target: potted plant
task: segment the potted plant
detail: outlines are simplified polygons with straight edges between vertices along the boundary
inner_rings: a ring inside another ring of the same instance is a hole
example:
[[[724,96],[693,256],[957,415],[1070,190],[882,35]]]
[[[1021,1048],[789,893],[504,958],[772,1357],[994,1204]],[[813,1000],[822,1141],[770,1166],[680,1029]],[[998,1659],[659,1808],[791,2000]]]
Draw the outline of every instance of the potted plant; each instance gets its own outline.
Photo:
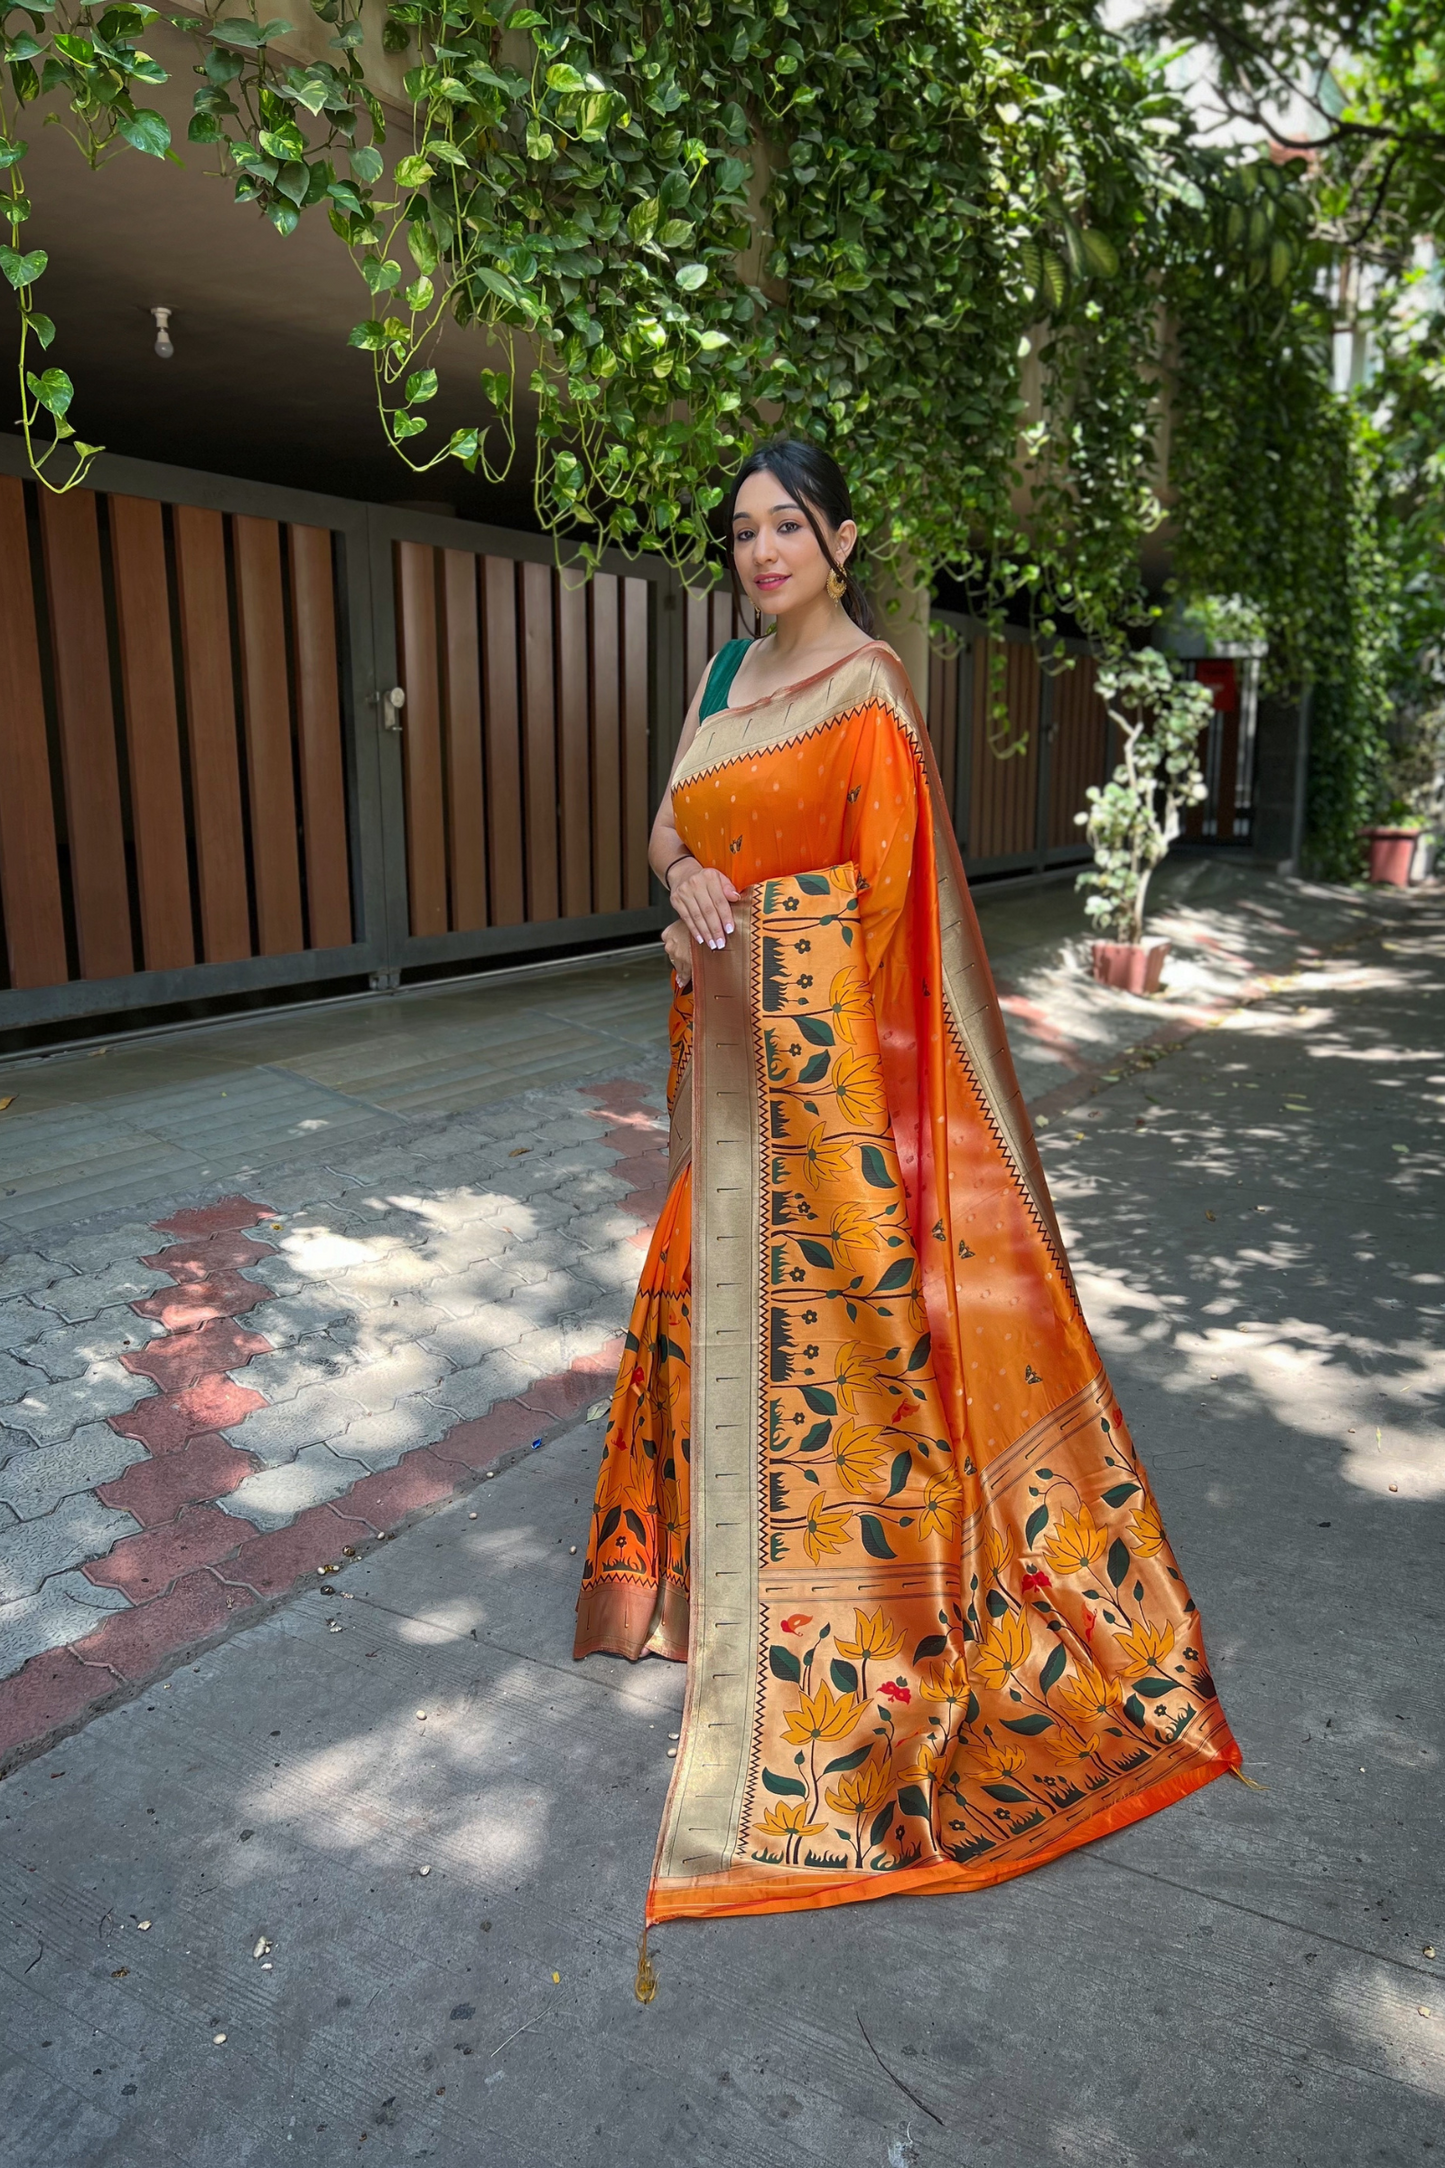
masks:
[[[1368,881],[1373,885],[1409,886],[1414,877],[1415,862],[1425,831],[1421,822],[1410,820],[1408,807],[1398,799],[1389,808],[1383,822],[1362,829],[1359,836],[1368,846]]]
[[[1212,711],[1210,688],[1182,678],[1162,653],[1148,649],[1113,659],[1100,670],[1096,685],[1120,737],[1121,758],[1108,784],[1088,788],[1089,810],[1074,816],[1085,827],[1095,864],[1078,877],[1078,887],[1092,889],[1084,908],[1101,936],[1092,943],[1092,974],[1103,983],[1142,995],[1156,992],[1169,945],[1166,940],[1145,941],[1143,929],[1146,894],[1151,874],[1180,832],[1183,810],[1206,795],[1198,754],[1199,739]]]

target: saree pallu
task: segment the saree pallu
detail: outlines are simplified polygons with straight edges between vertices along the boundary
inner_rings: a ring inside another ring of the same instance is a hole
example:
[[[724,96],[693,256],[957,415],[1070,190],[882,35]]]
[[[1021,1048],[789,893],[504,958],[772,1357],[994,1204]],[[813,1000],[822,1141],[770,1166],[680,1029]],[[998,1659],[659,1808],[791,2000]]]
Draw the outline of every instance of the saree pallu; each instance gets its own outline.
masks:
[[[603,1450],[575,1651],[688,1656],[686,1711],[646,1909],[649,1919],[791,1909],[995,1883],[1178,1799],[1240,1762],[1208,1669],[1197,1615],[1077,1301],[923,727],[898,658],[876,642],[802,686],[707,718],[673,779],[673,817],[686,846],[745,892],[724,950],[697,952],[693,1001],[674,1010],[673,1179],[644,1270]]]

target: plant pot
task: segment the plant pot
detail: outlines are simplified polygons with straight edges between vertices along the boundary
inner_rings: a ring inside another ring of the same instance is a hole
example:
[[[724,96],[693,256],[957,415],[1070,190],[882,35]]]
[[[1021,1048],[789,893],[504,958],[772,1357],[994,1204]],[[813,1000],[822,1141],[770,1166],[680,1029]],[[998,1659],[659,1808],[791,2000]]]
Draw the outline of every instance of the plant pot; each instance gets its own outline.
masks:
[[[1438,848],[1435,836],[1423,830],[1417,836],[1410,869],[1410,881],[1413,886],[1429,881],[1434,875]]]
[[[1105,985],[1139,995],[1151,995],[1158,992],[1162,968],[1171,947],[1166,938],[1154,938],[1139,944],[1096,939],[1092,946],[1092,968],[1095,979]]]
[[[1405,887],[1410,883],[1412,865],[1421,831],[1411,828],[1375,826],[1360,831],[1369,848],[1369,864],[1368,879],[1371,884]]]

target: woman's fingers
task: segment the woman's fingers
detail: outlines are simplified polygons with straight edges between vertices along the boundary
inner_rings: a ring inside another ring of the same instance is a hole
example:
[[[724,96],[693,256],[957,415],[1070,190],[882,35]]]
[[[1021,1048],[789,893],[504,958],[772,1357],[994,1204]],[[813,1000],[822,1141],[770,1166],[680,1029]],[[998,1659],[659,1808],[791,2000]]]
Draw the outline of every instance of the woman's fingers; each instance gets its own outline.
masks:
[[[713,949],[723,947],[726,937],[734,931],[734,917],[729,905],[737,893],[725,876],[711,869],[699,868],[697,872],[679,879],[675,885],[672,899],[694,939]]]

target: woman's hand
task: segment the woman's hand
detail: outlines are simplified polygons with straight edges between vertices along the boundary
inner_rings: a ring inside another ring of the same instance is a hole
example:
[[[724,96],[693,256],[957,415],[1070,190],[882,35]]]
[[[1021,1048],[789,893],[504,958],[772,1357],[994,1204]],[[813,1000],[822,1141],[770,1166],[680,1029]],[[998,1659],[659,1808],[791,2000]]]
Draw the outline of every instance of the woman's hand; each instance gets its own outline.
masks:
[[[730,906],[741,894],[725,874],[702,866],[689,856],[683,860],[670,875],[668,885],[670,898],[689,934],[701,945],[714,949],[722,949],[726,936],[735,930]]]
[[[691,940],[686,930],[680,922],[674,922],[662,930],[661,941],[673,971],[678,990],[684,992],[691,986],[693,971]]]

